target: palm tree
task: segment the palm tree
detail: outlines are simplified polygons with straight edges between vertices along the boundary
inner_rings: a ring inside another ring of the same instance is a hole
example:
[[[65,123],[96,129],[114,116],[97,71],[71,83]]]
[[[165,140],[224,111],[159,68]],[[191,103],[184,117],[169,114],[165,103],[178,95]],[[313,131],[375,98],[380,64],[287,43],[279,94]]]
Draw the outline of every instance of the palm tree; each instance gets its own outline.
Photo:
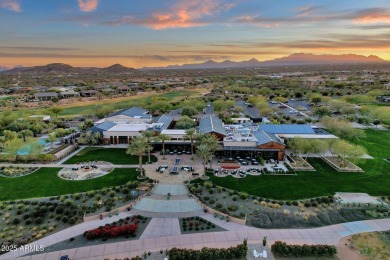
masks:
[[[202,161],[204,172],[204,177],[206,174],[206,165],[207,161],[211,158],[211,153],[212,153],[210,149],[207,145],[203,144],[202,144],[197,147],[197,149],[196,154],[198,158],[200,158]]]
[[[167,159],[165,157],[165,141],[170,140],[170,137],[168,135],[160,133],[157,137],[156,135],[156,140],[161,141],[162,143],[162,144],[163,160]]]
[[[218,150],[220,146],[217,139],[214,135],[205,135],[201,137],[200,143],[205,145],[208,146],[211,152],[210,157],[211,157],[210,162],[210,168],[212,168],[212,159],[216,150]]]
[[[155,132],[151,130],[147,130],[142,133],[142,136],[146,139],[147,143],[147,145],[151,148],[151,141],[154,136],[155,136]],[[151,150],[152,149],[148,149],[148,163],[152,162],[151,161]]]
[[[133,138],[131,143],[130,143],[126,153],[132,155],[138,155],[139,159],[139,171],[141,176],[144,176],[144,174],[142,166],[142,157],[144,152],[149,148],[147,142],[147,141],[144,137],[140,136],[138,136]]]
[[[192,161],[194,159],[193,156],[193,144],[195,139],[197,135],[196,130],[193,128],[189,128],[191,129],[186,129],[185,132],[185,137],[191,141],[191,157]]]

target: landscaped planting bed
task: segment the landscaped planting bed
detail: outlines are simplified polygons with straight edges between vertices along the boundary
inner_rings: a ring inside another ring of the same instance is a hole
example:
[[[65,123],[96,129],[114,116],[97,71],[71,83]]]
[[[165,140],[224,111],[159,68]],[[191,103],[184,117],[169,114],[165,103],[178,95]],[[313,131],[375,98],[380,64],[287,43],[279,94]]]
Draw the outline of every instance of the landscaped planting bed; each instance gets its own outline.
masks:
[[[203,182],[198,181],[188,185],[190,192],[199,198],[201,202],[218,211],[236,218],[247,219],[247,225],[263,228],[289,228],[316,227],[329,225],[346,222],[368,219],[386,217],[390,215],[390,211],[379,206],[374,208],[341,207],[334,202],[333,196],[313,198],[305,200],[295,201],[273,200],[261,197],[255,196],[213,185],[210,181]]]
[[[286,162],[290,167],[296,171],[315,171],[315,169],[305,160],[301,157],[297,156],[287,156],[287,158]]]
[[[19,177],[27,175],[32,173],[39,169],[40,168],[34,167],[28,167],[10,166],[3,166],[1,167],[0,168],[0,174],[1,176],[10,177]]]
[[[197,216],[198,217],[194,217],[180,218],[179,220],[182,234],[196,233],[213,232],[220,231],[224,231],[226,230],[202,218]]]
[[[137,216],[130,216],[111,223],[86,232],[84,234],[78,235],[73,237],[68,240],[57,243],[50,246],[46,247],[44,252],[58,251],[77,247],[81,247],[97,245],[109,243],[114,243],[131,240],[138,240],[150,222],[151,218],[146,217],[139,215]],[[101,234],[101,236],[95,237],[93,240],[92,238],[86,239],[86,235],[93,232]],[[36,254],[43,253],[41,252],[37,252]]]
[[[363,172],[363,170],[359,167],[347,160],[345,160],[341,162],[339,158],[335,157],[322,157],[322,159],[332,167],[338,171],[341,172]]]
[[[40,238],[51,232],[61,230],[80,222],[84,214],[98,214],[102,212],[110,211],[117,207],[126,205],[145,192],[143,191],[136,191],[136,189],[149,184],[133,181],[121,186],[99,190],[47,198],[21,201],[10,201],[0,203],[0,217],[4,219],[0,224],[0,244],[13,244],[20,245],[28,243]]]

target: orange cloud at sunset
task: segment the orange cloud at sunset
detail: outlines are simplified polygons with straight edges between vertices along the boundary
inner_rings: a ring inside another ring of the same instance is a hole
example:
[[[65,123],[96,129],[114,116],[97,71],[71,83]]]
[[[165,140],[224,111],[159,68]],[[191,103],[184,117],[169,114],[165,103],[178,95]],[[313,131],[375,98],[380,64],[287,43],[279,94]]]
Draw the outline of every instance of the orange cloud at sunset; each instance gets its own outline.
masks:
[[[4,0],[0,1],[0,8],[5,8],[12,11],[17,12],[21,12],[21,7],[18,1],[14,0]]]
[[[389,10],[373,9],[363,13],[359,17],[355,18],[355,22],[359,23],[360,24],[364,24],[383,23],[390,23],[390,12]]]
[[[97,7],[98,3],[98,0],[78,0],[78,4],[79,4],[80,11],[86,12],[90,12],[94,11]]]

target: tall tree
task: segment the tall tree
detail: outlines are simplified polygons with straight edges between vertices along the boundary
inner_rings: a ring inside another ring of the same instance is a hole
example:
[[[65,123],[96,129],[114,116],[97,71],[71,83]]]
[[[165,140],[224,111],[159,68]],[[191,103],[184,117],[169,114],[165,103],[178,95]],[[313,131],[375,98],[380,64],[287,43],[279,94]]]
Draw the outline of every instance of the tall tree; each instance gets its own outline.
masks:
[[[81,144],[86,144],[90,146],[98,144],[100,140],[101,136],[101,135],[99,132],[93,133],[90,131],[85,132],[87,133],[82,133],[78,139],[78,142]]]
[[[206,176],[206,164],[211,158],[211,153],[212,153],[210,149],[207,145],[203,144],[202,144],[197,147],[196,156],[202,160],[203,168],[204,172],[204,176]]]
[[[201,141],[201,144],[205,145],[209,148],[211,153],[210,154],[210,168],[212,168],[212,161],[215,153],[220,147],[220,146],[217,139],[214,135],[206,134],[208,135],[204,135]]]
[[[32,131],[26,129],[18,132],[19,137],[23,139],[24,142],[28,141],[27,140],[27,138],[32,137],[34,136],[32,135],[34,135]]]
[[[56,117],[58,117],[58,114],[62,112],[64,109],[61,107],[56,106],[51,108],[48,110],[56,115]]]
[[[142,136],[146,139],[147,143],[147,145],[151,148],[151,142],[153,138],[155,135],[155,131],[149,130],[142,132]],[[148,149],[148,163],[152,162],[151,161],[151,150],[152,149]]]
[[[190,140],[191,144],[191,157],[192,161],[194,159],[193,154],[193,149],[194,141],[197,135],[196,130],[193,128],[189,128],[191,129],[186,129],[185,132],[185,137]]]
[[[176,124],[176,128],[181,129],[189,129],[194,127],[195,125],[195,124],[194,120],[189,117],[185,115],[182,115],[178,120]]]
[[[139,159],[139,171],[141,176],[145,176],[143,169],[142,158],[144,153],[148,150],[148,146],[146,138],[145,138],[142,136],[136,136],[138,137],[134,137],[129,145],[127,150],[127,154],[133,155],[137,155]]]
[[[346,165],[347,158],[354,159],[359,158],[365,154],[366,152],[365,148],[361,146],[349,143],[343,140],[338,139],[330,144],[330,150],[332,153],[337,155],[340,161],[340,167],[342,167]]]
[[[161,141],[162,143],[162,144],[163,160],[167,159],[165,157],[165,141],[170,140],[170,137],[168,135],[160,133],[157,137],[156,135],[156,140]]]
[[[57,137],[55,133],[51,133],[46,140],[46,142],[49,142],[51,147],[52,148],[53,148],[53,144],[57,139]]]

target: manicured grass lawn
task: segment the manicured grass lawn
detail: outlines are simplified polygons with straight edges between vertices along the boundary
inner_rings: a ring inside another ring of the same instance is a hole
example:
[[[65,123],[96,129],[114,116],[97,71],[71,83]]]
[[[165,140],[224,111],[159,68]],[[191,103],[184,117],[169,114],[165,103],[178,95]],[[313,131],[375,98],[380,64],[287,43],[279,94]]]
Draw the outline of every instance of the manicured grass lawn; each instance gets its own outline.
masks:
[[[138,165],[138,156],[135,156],[126,154],[126,149],[122,148],[96,148],[90,147],[92,148],[86,148],[82,150],[77,154],[66,161],[64,164],[75,164],[80,162],[95,161],[105,161],[110,162],[114,164],[118,164],[127,165],[134,164]],[[151,161],[156,163],[157,158],[153,155],[151,155]],[[148,160],[148,156],[144,156],[143,161],[145,164]]]
[[[95,190],[124,184],[129,181],[135,181],[138,174],[134,169],[115,169],[110,173],[104,176],[94,179],[79,181],[64,180],[58,177],[57,174],[61,168],[42,168],[34,173],[23,177],[11,178],[0,177],[0,201],[42,197],[76,193],[91,190]]]
[[[314,172],[298,172],[298,176],[247,176],[243,179],[239,179],[228,176],[223,178],[210,175],[211,181],[218,185],[239,191],[243,191],[253,195],[275,199],[301,199],[327,195],[332,195],[336,192],[363,192],[371,195],[384,196],[390,196],[390,164],[382,159],[386,158],[390,158],[390,131],[382,131],[368,130],[366,139],[356,142],[367,148],[368,153],[376,159],[359,160],[355,163],[365,171],[364,173],[339,173],[331,168],[331,167],[320,159],[309,159],[309,163],[318,171]]]
[[[140,96],[135,96],[131,97],[127,100],[119,101],[115,99],[111,99],[107,100],[97,101],[93,103],[90,102],[85,105],[66,107],[64,109],[59,115],[62,116],[79,115],[89,113],[95,109],[103,104],[112,104],[116,109],[129,108],[133,106],[145,106],[150,103],[153,97],[162,97],[171,100],[177,97],[182,96],[191,96],[199,93],[198,92],[189,90],[185,90],[183,91],[176,91],[150,95],[146,97]]]

